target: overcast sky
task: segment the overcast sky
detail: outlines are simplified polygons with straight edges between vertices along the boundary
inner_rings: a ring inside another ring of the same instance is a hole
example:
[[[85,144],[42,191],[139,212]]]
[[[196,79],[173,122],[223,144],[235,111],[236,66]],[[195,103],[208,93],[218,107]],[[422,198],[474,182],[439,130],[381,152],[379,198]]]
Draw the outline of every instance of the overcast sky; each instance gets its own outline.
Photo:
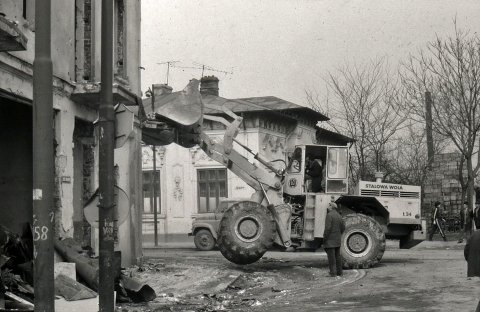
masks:
[[[320,93],[324,86],[322,79],[328,72],[348,62],[363,63],[373,58],[387,56],[390,64],[395,65],[410,53],[414,53],[437,35],[444,36],[453,33],[453,20],[456,16],[459,27],[476,32],[480,31],[480,0],[264,0],[142,0],[142,65],[145,69],[142,76],[142,91],[146,90],[152,83],[166,83],[166,65],[156,64],[168,61],[181,61],[175,66],[198,67],[200,63],[228,73],[206,71],[205,75],[215,74],[220,80],[220,95],[229,98],[273,95],[303,105],[305,101],[305,89],[316,88]],[[170,69],[169,84],[176,90],[183,89],[190,79],[201,77],[201,70],[175,67]]]

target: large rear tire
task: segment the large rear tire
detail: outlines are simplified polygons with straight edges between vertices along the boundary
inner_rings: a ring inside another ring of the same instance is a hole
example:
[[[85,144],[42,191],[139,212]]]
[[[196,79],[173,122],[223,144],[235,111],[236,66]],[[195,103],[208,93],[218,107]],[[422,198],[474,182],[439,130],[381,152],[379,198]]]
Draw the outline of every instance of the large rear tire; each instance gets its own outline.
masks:
[[[255,202],[243,201],[232,205],[225,213],[220,223],[220,227],[218,239],[218,246],[223,256],[228,260],[236,264],[248,264],[253,263],[260,259],[268,249],[272,246],[276,229],[276,224],[269,210],[265,207]]]
[[[380,261],[383,256],[385,249],[385,234],[380,224],[375,220],[368,216],[360,214],[351,214],[353,215],[348,215],[344,218],[346,227],[342,237],[341,255],[342,255],[344,268],[349,269],[364,269],[372,267]]]

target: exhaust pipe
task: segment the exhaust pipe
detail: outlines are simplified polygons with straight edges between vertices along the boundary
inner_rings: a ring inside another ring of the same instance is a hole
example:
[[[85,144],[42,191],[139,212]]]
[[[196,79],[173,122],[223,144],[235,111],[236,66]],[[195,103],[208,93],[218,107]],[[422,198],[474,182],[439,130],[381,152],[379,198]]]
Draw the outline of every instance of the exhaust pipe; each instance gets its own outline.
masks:
[[[382,183],[384,175],[384,173],[379,171],[377,171],[376,173],[375,171],[375,176],[377,184],[378,183]]]

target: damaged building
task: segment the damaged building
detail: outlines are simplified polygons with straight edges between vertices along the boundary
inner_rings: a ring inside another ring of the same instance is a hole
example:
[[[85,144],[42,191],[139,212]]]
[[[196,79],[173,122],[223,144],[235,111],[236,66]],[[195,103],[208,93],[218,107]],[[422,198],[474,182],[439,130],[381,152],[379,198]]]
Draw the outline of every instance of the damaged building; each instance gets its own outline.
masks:
[[[83,245],[98,248],[97,230],[84,218],[83,207],[98,188],[98,135],[95,130],[94,122],[98,117],[100,82],[101,0],[52,0],[52,41],[54,129],[55,183],[55,228],[57,237],[73,237]],[[32,131],[33,67],[35,44],[35,0],[1,0],[0,5],[0,93],[0,194],[2,200],[0,214],[0,224],[18,233],[24,224],[32,222]],[[140,0],[114,0],[114,81],[113,88],[114,104],[123,104],[135,111],[140,94]],[[115,150],[115,164],[118,169],[117,185],[128,195],[128,218],[117,228],[116,249],[122,251],[122,261],[125,266],[134,263],[141,257],[141,218],[140,214],[142,203],[140,179],[141,167],[140,133],[136,126],[122,148]]]

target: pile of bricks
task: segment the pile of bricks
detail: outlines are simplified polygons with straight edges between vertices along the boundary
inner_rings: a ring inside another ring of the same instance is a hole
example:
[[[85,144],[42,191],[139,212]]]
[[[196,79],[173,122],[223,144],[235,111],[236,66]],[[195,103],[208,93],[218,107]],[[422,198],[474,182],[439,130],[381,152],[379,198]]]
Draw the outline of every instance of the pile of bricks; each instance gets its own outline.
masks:
[[[429,228],[434,208],[434,203],[439,200],[446,209],[445,216],[447,221],[446,230],[450,232],[458,232],[460,229],[460,213],[463,204],[461,196],[461,186],[458,180],[458,170],[461,157],[459,153],[436,154],[430,173],[429,171],[423,187],[422,217],[426,219]],[[466,176],[466,168],[463,175]]]

